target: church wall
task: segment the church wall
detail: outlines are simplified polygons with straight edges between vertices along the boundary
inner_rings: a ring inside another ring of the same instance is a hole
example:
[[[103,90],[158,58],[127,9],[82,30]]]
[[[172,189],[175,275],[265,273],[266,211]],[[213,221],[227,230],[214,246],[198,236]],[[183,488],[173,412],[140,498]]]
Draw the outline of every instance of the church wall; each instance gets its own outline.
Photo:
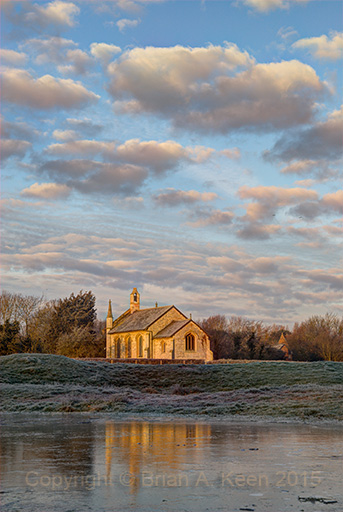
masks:
[[[159,338],[154,340],[154,358],[159,359],[172,359],[173,357],[173,338]]]
[[[187,325],[182,329],[176,333],[174,337],[175,341],[175,359],[194,359],[196,358],[208,360],[213,360],[213,355],[210,349],[210,342],[208,336],[194,323],[192,323]],[[189,333],[193,334],[195,338],[195,350],[186,350],[185,341],[185,336]]]
[[[155,335],[167,326],[173,321],[185,320],[185,317],[175,308],[173,308],[165,314],[153,324],[152,325],[149,329],[152,331],[153,335]]]
[[[154,340],[154,358],[159,359],[173,359],[173,340],[175,340],[175,352],[174,359],[198,359],[213,360],[213,354],[210,349],[210,342],[208,336],[194,323],[192,323],[187,325],[179,331],[171,338],[158,338]],[[195,338],[195,350],[186,350],[185,341],[185,336],[189,333],[193,334]],[[163,345],[165,342],[165,352]]]
[[[139,358],[139,337],[142,336],[142,342],[143,353],[142,357],[147,358],[149,354],[149,335],[148,331],[132,331],[134,332],[122,333],[114,334],[110,335],[110,341],[109,348],[112,349],[107,351],[107,357],[117,357],[116,346],[117,340],[121,339],[120,340],[120,358],[125,358],[129,357],[128,344],[129,337],[131,340],[131,358]]]

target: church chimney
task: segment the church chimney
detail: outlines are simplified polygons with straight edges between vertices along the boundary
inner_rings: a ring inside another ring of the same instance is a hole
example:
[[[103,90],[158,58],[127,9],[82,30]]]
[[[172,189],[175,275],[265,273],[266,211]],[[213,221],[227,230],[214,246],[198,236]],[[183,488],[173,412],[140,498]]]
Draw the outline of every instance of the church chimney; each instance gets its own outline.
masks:
[[[140,295],[137,290],[137,288],[134,288],[130,296],[130,312],[132,313],[139,310],[140,308]]]

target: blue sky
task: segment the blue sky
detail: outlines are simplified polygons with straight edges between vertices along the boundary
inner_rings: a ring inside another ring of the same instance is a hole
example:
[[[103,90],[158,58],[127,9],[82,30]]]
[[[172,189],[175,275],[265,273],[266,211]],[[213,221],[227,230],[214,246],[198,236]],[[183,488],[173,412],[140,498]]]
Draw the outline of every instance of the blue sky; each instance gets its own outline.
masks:
[[[50,2],[2,1],[1,71],[2,75],[1,123],[2,127],[2,288],[10,291],[55,298],[90,289],[96,294],[99,317],[105,314],[107,301],[111,297],[115,315],[126,309],[131,288],[138,287],[143,307],[173,303],[196,319],[216,314],[241,315],[271,323],[292,324],[310,315],[331,311],[342,315],[342,133],[342,2],[334,0],[149,1],[113,0],[99,2],[54,0]]]

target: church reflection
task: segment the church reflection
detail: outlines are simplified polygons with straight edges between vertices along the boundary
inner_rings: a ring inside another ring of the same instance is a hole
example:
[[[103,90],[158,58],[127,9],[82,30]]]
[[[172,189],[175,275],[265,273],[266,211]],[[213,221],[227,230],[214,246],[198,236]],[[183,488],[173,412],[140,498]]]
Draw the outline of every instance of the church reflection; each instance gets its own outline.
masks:
[[[118,471],[118,461],[122,465],[121,470],[135,476],[130,484],[131,493],[135,493],[140,486],[141,476],[146,471],[156,473],[183,471],[197,463],[203,463],[202,456],[204,446],[209,443],[211,436],[211,425],[192,423],[181,424],[175,423],[153,423],[143,422],[117,423],[108,420],[105,427],[106,451],[106,476],[108,481],[115,480],[118,475],[112,474]]]

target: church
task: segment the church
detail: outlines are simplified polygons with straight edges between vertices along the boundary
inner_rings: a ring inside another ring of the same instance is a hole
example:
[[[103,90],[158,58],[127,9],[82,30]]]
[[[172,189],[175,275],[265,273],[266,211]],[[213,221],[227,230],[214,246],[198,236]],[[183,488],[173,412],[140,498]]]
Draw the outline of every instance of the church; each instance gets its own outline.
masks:
[[[140,295],[135,287],[130,296],[130,308],[113,321],[111,302],[110,300],[106,322],[106,357],[117,359],[140,359],[201,360],[206,361],[213,360],[213,354],[210,348],[210,341],[208,336],[202,328],[190,318],[188,318],[173,305],[158,307],[157,302],[155,307],[140,309]]]

